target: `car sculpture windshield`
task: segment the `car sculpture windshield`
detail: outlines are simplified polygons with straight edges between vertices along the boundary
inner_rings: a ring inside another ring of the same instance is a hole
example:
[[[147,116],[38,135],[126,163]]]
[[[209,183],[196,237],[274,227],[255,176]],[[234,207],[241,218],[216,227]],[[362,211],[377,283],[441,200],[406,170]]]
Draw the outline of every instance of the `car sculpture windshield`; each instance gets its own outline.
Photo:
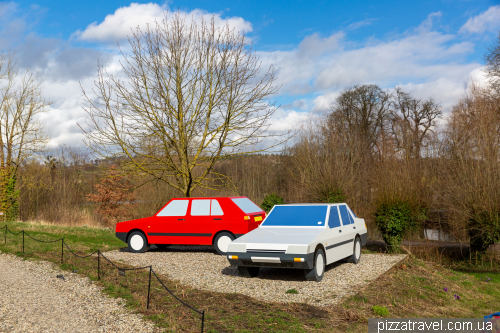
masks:
[[[298,205],[296,206],[275,206],[263,223],[262,226],[288,226],[319,227],[324,227],[327,216],[328,205],[306,205],[302,206]]]

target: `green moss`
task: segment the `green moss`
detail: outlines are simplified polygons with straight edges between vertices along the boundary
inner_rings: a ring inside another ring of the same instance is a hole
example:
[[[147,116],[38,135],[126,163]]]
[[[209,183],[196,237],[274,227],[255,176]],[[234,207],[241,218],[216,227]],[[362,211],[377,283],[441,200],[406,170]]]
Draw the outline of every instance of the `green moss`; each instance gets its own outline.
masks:
[[[378,306],[376,305],[372,307],[373,312],[377,315],[382,317],[386,317],[389,316],[389,312],[387,308],[383,306]]]

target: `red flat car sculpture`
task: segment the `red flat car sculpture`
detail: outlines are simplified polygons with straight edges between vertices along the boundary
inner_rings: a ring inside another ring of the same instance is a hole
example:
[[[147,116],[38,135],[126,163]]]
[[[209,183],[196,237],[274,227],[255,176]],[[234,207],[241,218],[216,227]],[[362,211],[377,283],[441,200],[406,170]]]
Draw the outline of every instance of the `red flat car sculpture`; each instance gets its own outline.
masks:
[[[265,212],[259,207],[246,197],[215,197],[211,198],[176,198],[171,200],[154,216],[140,219],[117,223],[116,228],[116,237],[128,244],[130,252],[139,253],[147,251],[152,243],[160,248],[173,244],[194,245],[214,245],[216,250],[220,254],[225,254],[229,243],[240,236],[249,232],[258,227],[265,217]]]

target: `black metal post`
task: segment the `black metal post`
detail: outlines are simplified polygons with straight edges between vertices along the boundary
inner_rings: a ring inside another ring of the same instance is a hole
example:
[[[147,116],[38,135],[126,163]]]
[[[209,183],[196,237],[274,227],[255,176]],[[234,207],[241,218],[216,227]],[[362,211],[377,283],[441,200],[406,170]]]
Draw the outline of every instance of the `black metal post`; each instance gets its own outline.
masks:
[[[201,332],[203,333],[204,327],[205,311],[206,310],[203,310],[202,315],[202,319]]]
[[[23,242],[22,248],[23,250],[23,255],[25,253],[24,246],[25,237],[24,236],[24,230],[22,230]]]
[[[4,237],[5,235],[5,240],[4,244],[6,244],[6,240],[7,230],[7,226],[5,226],[5,233]]]
[[[100,280],[100,251],[99,249],[97,250],[98,256],[98,280]]]
[[[64,238],[62,238],[61,249],[61,264],[63,264],[64,247]]]
[[[151,280],[152,270],[152,266],[150,266],[149,279],[148,291],[147,304],[147,309],[149,309],[150,294]]]

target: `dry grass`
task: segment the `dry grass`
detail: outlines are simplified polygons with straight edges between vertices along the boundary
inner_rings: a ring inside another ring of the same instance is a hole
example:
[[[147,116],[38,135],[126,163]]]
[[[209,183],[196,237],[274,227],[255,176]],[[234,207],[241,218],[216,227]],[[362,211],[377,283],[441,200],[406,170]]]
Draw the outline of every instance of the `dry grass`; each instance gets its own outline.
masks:
[[[482,317],[497,310],[499,292],[494,290],[497,285],[481,281],[473,275],[447,269],[440,265],[413,258],[406,263],[385,274],[343,304],[347,308],[356,309],[363,318],[373,317],[372,306],[377,305],[386,307],[389,311],[390,317],[423,318],[441,317],[450,318],[467,318]],[[460,296],[460,300],[455,299],[454,294]]]
[[[83,226],[91,228],[105,228],[109,226],[101,222],[96,220],[91,214],[87,213],[82,213],[80,218],[75,219],[67,218],[63,223],[50,220],[46,220],[42,219],[23,221],[24,222],[30,224],[48,226],[60,226],[79,227],[83,227]]]

